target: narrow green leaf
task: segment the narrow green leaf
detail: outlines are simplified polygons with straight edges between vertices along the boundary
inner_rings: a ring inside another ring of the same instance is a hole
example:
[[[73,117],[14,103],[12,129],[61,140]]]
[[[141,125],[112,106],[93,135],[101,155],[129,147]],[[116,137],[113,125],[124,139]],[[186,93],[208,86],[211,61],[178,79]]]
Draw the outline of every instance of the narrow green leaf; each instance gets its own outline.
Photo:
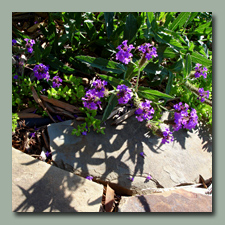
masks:
[[[143,87],[142,86],[138,88],[138,95],[143,96],[143,97],[151,100],[155,100],[159,98],[157,97],[164,98],[173,98],[173,97],[167,94],[163,93],[159,91],[150,89],[151,88]]]
[[[166,94],[169,94],[170,92],[172,87],[173,81],[174,76],[172,72],[169,70],[169,77],[168,82],[166,88]]]
[[[163,57],[166,58],[172,58],[170,59],[177,57],[178,57],[179,53],[176,52],[172,49],[174,48],[168,47],[167,47],[163,54]]]
[[[42,56],[43,58],[48,57],[49,53],[50,54],[52,47],[53,46],[49,46],[45,48],[42,54]]]
[[[135,73],[134,70],[136,67],[137,66],[131,63],[128,65],[128,67],[125,74],[125,78],[123,79],[130,81],[132,77],[137,76],[137,70]]]
[[[89,64],[90,66],[98,68],[102,70],[103,71],[111,72],[115,73],[120,74],[125,72],[125,67],[122,65],[113,61],[108,60],[101,58],[99,58],[87,56],[80,55],[82,56],[76,56],[75,58],[79,60],[84,63]]]
[[[147,22],[148,28],[151,28],[153,32],[154,31],[157,31],[157,27],[158,29],[157,25],[154,13],[152,12],[147,12]],[[150,25],[152,26],[149,26]]]
[[[168,66],[168,70],[175,72],[181,72],[183,69],[183,61],[184,60],[180,59],[178,61],[169,67]]]
[[[176,12],[168,12],[166,16],[166,20],[164,26],[164,27],[168,28],[168,27],[171,23],[173,16],[175,13]]]
[[[113,26],[114,12],[104,12],[104,15],[106,27],[107,37],[110,38],[110,37],[113,32]]]
[[[42,58],[42,53],[40,49],[39,43],[36,43],[34,46],[34,56],[37,63],[40,63]]]
[[[46,64],[50,65],[53,68],[60,71],[65,73],[68,74],[74,73],[77,71],[74,69],[69,67],[64,64],[57,58],[51,55],[49,55],[49,56],[45,58],[45,59]]]
[[[181,12],[179,15],[170,26],[169,29],[172,30],[176,30],[177,28],[180,29],[187,21],[191,13],[192,12]]]
[[[189,75],[192,69],[192,62],[190,54],[188,53],[185,60],[185,66],[184,70],[185,72],[184,73],[185,77]]]
[[[104,80],[108,82],[114,87],[116,87],[121,84],[125,84],[126,86],[131,87],[131,84],[126,80],[118,79],[111,76],[110,76],[99,74],[98,76]]]
[[[208,22],[208,23],[201,25],[194,30],[194,32],[200,33],[201,34],[205,33],[208,34],[212,32],[212,22]]]
[[[102,122],[105,122],[115,107],[118,103],[118,99],[116,95],[114,94],[112,94],[109,99],[107,107],[106,107],[102,118]]]
[[[212,61],[203,56],[198,53],[194,51],[191,53],[191,56],[192,62],[197,63],[199,63],[203,65],[203,66],[207,66],[208,67],[212,66]]]
[[[134,15],[130,13],[127,18],[126,21],[126,23],[124,31],[124,40],[128,40],[129,43],[133,41],[136,37],[136,34],[138,30],[137,21],[137,20],[134,16]]]

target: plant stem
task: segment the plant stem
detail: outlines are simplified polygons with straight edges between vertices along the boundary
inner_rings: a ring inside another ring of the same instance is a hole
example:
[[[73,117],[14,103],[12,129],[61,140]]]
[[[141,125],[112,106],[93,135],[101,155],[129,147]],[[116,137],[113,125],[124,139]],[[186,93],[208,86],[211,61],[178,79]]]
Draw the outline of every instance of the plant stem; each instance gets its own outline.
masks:
[[[136,83],[135,92],[137,92],[138,88],[139,79],[140,75],[140,67],[138,70],[138,74]]]

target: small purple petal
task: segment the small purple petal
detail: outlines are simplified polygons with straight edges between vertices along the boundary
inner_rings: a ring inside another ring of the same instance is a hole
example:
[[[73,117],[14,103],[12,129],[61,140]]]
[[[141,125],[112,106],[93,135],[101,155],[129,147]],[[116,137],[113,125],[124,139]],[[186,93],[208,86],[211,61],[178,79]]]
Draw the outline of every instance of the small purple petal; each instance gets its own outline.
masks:
[[[86,179],[92,181],[93,177],[91,176],[87,176]]]

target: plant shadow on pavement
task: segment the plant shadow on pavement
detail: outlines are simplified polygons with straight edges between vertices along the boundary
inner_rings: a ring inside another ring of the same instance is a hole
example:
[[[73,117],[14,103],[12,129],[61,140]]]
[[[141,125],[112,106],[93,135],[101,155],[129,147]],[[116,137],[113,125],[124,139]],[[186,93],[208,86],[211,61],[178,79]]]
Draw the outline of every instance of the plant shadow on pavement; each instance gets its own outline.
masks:
[[[129,178],[138,176],[143,178],[143,184],[146,176],[146,160],[149,160],[148,157],[143,157],[139,154],[143,152],[148,155],[146,150],[151,150],[154,155],[162,154],[165,152],[161,148],[160,141],[162,139],[154,135],[146,128],[144,123],[138,122],[134,116],[116,126],[111,126],[111,121],[106,122],[105,136],[92,131],[85,136],[78,137],[71,134],[72,130],[81,122],[73,121],[73,127],[70,120],[65,124],[51,124],[48,129],[53,160],[59,168],[77,174],[79,179],[75,183],[71,178],[69,174],[65,176],[59,176],[54,191],[45,185],[51,174],[52,166],[45,174],[41,180],[34,184],[27,190],[21,189],[26,199],[16,210],[25,211],[29,207],[33,207],[35,212],[41,212],[49,208],[62,212],[76,212],[76,209],[70,206],[72,200],[70,196],[65,197],[65,191],[64,186],[66,186],[71,190],[75,190],[84,183],[80,177],[93,176],[93,181],[105,184],[109,183],[112,188],[119,194],[124,195],[132,195],[133,184]],[[175,132],[175,142],[179,142],[182,149],[186,149],[185,145],[185,141],[189,136],[186,130],[179,132]],[[41,202],[34,202],[38,197],[43,198],[45,200]],[[87,204],[91,205],[95,204],[99,201],[92,200]]]

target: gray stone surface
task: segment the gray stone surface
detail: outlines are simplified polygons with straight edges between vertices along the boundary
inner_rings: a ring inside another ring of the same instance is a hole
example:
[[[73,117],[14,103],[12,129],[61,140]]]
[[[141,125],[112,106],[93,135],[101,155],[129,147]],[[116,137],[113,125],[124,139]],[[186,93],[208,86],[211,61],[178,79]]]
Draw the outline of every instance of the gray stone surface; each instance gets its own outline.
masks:
[[[195,131],[186,131],[184,130],[174,133],[175,141],[172,143],[161,145],[161,138],[154,135],[145,127],[145,123],[139,123],[135,117],[131,117],[116,127],[110,125],[112,121],[106,121],[105,136],[92,131],[85,136],[81,136],[71,135],[72,129],[82,122],[72,121],[67,121],[49,125],[48,130],[53,160],[61,167],[67,170],[83,176],[91,175],[97,180],[110,182],[115,190],[117,186],[125,188],[125,191],[130,190],[130,194],[138,193],[142,190],[151,192],[151,188],[162,187],[169,188],[184,183],[195,183],[199,181],[199,174],[205,179],[212,177],[212,142],[211,131],[205,127],[199,126]],[[153,179],[146,183],[146,178],[149,172]],[[140,157],[140,152],[144,152],[146,158]],[[166,119],[168,115],[164,114],[162,119]],[[134,177],[133,183],[129,179],[129,177]]]
[[[103,191],[103,186],[94,182],[78,176],[36,159],[20,151],[13,148],[12,151],[12,211],[15,212],[99,212]]]
[[[166,192],[154,194],[137,196],[127,197],[122,197],[119,205],[118,212],[212,212],[212,196],[205,195],[188,191],[184,189],[175,189],[177,190],[166,191]]]

